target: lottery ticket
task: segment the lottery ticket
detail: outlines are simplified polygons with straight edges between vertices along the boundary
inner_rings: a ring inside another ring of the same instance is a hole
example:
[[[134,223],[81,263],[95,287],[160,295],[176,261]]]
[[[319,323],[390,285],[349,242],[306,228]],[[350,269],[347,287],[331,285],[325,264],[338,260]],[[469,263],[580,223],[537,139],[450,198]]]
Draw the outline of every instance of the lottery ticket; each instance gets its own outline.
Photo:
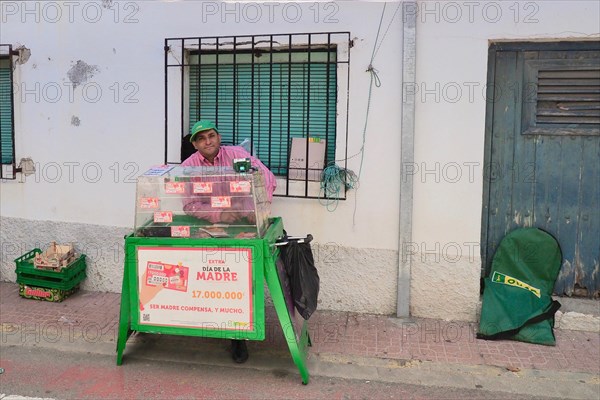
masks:
[[[188,282],[189,267],[180,265],[168,264],[160,262],[149,261],[147,264],[146,273],[146,286],[157,286],[161,285],[166,289],[187,292]]]

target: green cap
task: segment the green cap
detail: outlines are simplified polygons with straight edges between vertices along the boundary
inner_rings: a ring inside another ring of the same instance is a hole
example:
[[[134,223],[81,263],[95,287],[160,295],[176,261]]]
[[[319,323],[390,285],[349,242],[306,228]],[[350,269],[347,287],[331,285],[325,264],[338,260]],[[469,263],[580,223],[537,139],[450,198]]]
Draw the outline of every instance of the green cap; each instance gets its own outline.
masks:
[[[193,125],[191,132],[190,142],[194,142],[193,141],[197,133],[208,130],[212,129],[216,131],[218,133],[217,127],[216,127],[215,123],[209,120],[200,120]]]

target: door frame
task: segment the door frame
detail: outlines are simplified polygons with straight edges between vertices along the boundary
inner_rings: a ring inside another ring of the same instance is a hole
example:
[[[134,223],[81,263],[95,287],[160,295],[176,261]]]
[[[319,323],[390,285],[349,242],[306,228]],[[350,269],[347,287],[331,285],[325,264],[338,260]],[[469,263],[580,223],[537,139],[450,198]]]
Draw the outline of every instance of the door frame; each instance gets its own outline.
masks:
[[[486,88],[485,138],[484,141],[484,159],[483,190],[480,249],[481,261],[481,278],[485,277],[486,267],[489,263],[487,251],[488,230],[489,218],[489,205],[491,185],[490,184],[490,173],[487,166],[491,166],[492,148],[492,133],[495,101],[493,101],[495,93],[496,53],[503,51],[567,51],[571,50],[582,51],[600,51],[600,42],[596,39],[573,39],[575,40],[546,42],[526,41],[521,42],[509,41],[490,41],[490,45],[488,51],[488,64]]]

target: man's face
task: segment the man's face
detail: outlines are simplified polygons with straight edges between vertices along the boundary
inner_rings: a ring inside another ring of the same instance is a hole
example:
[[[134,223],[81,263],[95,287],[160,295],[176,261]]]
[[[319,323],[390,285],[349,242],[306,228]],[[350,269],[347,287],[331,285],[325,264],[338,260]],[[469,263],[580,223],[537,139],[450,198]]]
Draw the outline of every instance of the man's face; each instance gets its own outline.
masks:
[[[211,162],[213,162],[214,158],[218,153],[220,148],[221,138],[220,134],[213,129],[208,130],[197,133],[192,143],[195,149],[199,151],[202,155],[204,157]]]

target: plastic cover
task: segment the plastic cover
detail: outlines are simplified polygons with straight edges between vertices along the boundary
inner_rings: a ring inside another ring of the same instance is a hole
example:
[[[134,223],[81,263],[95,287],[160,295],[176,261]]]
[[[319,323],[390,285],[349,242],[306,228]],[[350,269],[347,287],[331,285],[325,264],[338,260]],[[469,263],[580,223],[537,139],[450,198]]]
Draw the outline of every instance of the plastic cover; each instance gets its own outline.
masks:
[[[160,166],[151,169],[137,179],[135,215],[135,236],[154,237],[212,238],[262,238],[268,227],[270,209],[263,176],[260,172],[238,173],[230,167],[198,167]]]

